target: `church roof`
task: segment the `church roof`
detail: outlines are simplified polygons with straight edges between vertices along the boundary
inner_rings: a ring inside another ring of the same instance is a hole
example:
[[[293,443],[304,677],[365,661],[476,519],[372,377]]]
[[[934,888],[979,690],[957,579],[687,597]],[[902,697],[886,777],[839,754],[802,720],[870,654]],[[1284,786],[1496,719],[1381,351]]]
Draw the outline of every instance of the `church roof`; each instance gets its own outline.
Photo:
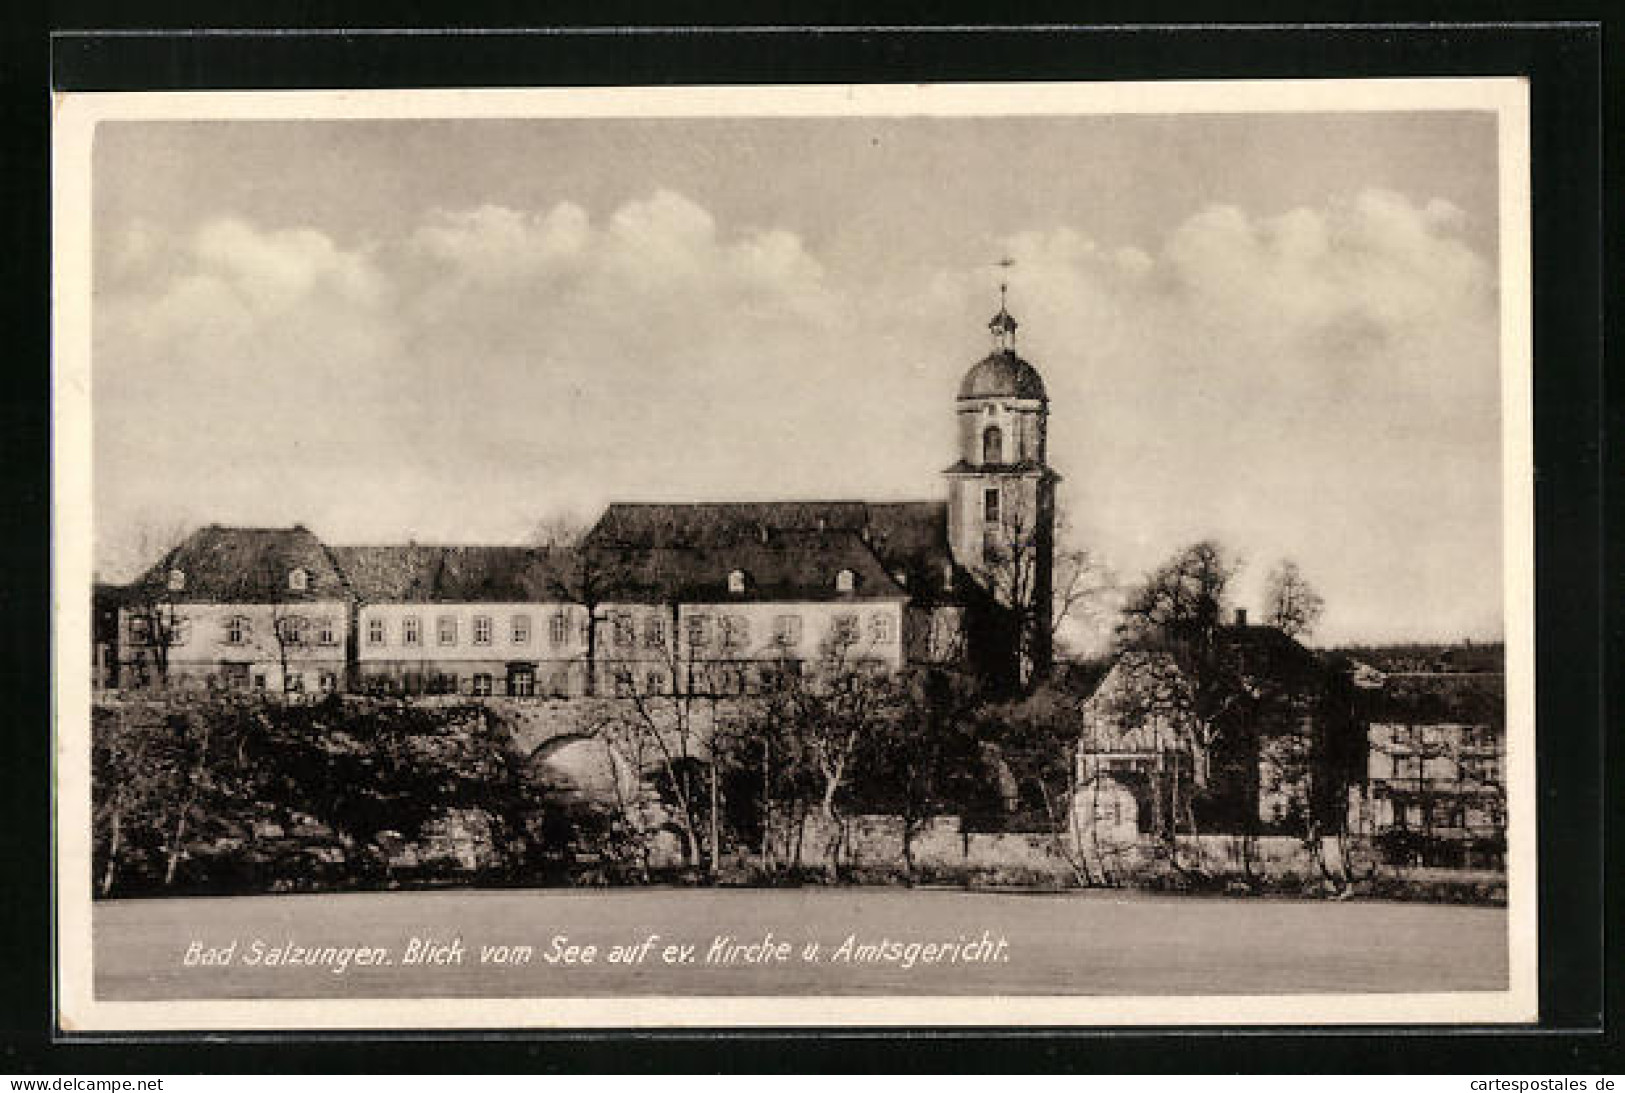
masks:
[[[999,397],[1042,400],[1047,402],[1047,395],[1041,378],[1036,368],[1009,348],[995,351],[971,368],[964,377],[958,395],[959,400]]]
[[[781,563],[797,562],[813,572],[826,567],[818,558],[825,550],[857,550],[874,564],[913,598],[927,600],[947,590],[952,563],[947,536],[947,504],[939,501],[870,502],[842,500],[824,501],[664,503],[613,503],[585,538],[587,547],[695,551],[703,555],[749,557],[752,551],[780,552]]]
[[[907,597],[907,591],[895,581],[857,533],[850,531],[795,531],[778,531],[765,543],[750,539],[696,546],[605,549],[598,555],[611,602],[638,602],[825,601]],[[844,570],[853,574],[852,591],[838,589],[836,576]],[[729,576],[736,571],[744,575],[743,592],[729,590]]]

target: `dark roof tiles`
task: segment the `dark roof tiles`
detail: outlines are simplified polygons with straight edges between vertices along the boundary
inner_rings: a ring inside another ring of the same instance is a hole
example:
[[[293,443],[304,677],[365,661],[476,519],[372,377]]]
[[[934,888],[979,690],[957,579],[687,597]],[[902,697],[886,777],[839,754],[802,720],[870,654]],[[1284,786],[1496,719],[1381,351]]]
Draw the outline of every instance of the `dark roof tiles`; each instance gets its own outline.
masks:
[[[996,350],[972,367],[965,375],[958,394],[960,400],[1001,397],[1048,401],[1042,378],[1035,367],[1011,350]]]
[[[252,528],[211,525],[197,530],[131,585],[132,596],[155,595],[181,602],[218,602],[259,603],[312,601],[346,597],[347,585],[327,548],[305,528]],[[290,577],[298,569],[305,574],[304,588],[295,588]],[[171,587],[171,576],[179,571],[179,588]]]

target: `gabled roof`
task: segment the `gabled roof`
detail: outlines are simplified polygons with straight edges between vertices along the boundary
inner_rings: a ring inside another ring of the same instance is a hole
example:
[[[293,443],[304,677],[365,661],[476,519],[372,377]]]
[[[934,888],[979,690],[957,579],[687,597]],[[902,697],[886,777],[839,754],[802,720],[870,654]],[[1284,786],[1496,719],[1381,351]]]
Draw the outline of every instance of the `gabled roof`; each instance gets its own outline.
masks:
[[[1218,627],[1217,642],[1225,663],[1245,682],[1254,678],[1268,678],[1273,684],[1306,694],[1318,690],[1326,680],[1328,669],[1320,657],[1279,628],[1265,625],[1234,625]]]
[[[1186,747],[1194,720],[1195,697],[1191,684],[1171,654],[1158,651],[1129,651],[1121,654],[1083,707],[1081,745],[1086,752],[1156,752]]]
[[[780,532],[765,543],[748,539],[708,546],[601,550],[597,554],[606,568],[611,602],[687,602],[710,603],[801,600],[824,601],[907,598],[908,592],[894,580],[860,536],[851,532]],[[843,569],[854,575],[851,592],[838,589],[837,576]],[[729,576],[736,571],[743,575],[743,592],[730,591]]]
[[[687,562],[674,558],[649,563],[663,568],[725,575],[732,568],[762,570],[761,586],[801,590],[810,595],[822,588],[822,576],[844,566],[861,575],[877,568],[895,587],[885,592],[928,600],[943,593],[952,562],[947,539],[947,504],[939,501],[868,502],[858,501],[790,501],[786,502],[612,503],[585,539],[589,548],[641,551],[698,551]],[[866,583],[873,590],[884,583],[875,578]],[[795,576],[798,565],[805,573]]]
[[[177,602],[263,603],[326,600],[347,597],[348,588],[326,547],[302,525],[289,528],[256,528],[209,525],[194,532],[130,586],[132,597],[159,597]],[[289,576],[297,568],[306,573],[306,588],[301,591],[290,588]],[[183,578],[181,589],[170,589],[170,575],[178,570]]]
[[[441,548],[409,544],[372,546],[334,546],[331,553],[348,581],[349,587],[358,599],[370,602],[427,600],[433,597],[440,561]]]
[[[553,552],[544,549],[514,546],[408,544],[403,546],[343,546],[331,548],[333,555],[344,572],[356,597],[365,602],[529,602],[561,599],[560,582],[552,579],[557,562]]]
[[[585,538],[589,546],[619,545],[643,548],[712,547],[751,539],[760,540],[763,533],[824,531],[828,532],[861,531],[867,522],[866,504],[860,501],[789,501],[781,502],[611,503]]]

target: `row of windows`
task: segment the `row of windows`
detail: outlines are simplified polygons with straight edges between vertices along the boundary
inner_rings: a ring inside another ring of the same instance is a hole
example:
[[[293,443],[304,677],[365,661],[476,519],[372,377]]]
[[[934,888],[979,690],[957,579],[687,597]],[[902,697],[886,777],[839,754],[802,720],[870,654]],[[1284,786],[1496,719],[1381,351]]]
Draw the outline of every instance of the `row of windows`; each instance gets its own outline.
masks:
[[[750,618],[732,614],[721,616],[695,615],[688,618],[687,639],[693,649],[709,648],[712,643],[714,621],[717,641],[723,649],[743,649],[751,643]],[[328,616],[312,619],[300,615],[275,619],[276,634],[289,645],[337,645],[339,641],[338,620]],[[802,639],[802,617],[783,613],[773,619],[772,643],[781,646],[798,646]],[[617,647],[629,648],[637,644],[636,619],[629,612],[612,615],[612,640]],[[844,613],[834,618],[833,637],[846,645],[861,640],[862,631],[857,613]],[[239,615],[223,620],[224,642],[235,645],[248,643],[253,631],[251,619]],[[666,642],[666,625],[663,616],[649,615],[643,618],[643,645],[662,649]],[[895,639],[892,615],[877,613],[869,617],[868,636],[874,643],[888,643]],[[436,620],[435,635],[439,646],[455,646],[459,638],[459,618],[444,615]],[[423,645],[422,619],[416,615],[400,619],[400,642],[407,647]],[[493,617],[482,615],[471,618],[472,643],[477,646],[492,645],[494,629]],[[526,645],[531,641],[531,616],[519,614],[507,620],[511,644]],[[548,638],[553,646],[562,646],[569,640],[569,618],[559,612],[548,619]],[[168,624],[167,646],[183,646],[191,639],[191,620],[177,617]],[[149,644],[153,636],[152,620],[138,615],[129,621],[133,644]],[[377,646],[388,644],[388,623],[384,618],[369,618],[367,625],[367,644]]]
[[[457,645],[459,638],[459,619],[452,616],[440,616],[435,622],[435,637],[437,645],[446,646]],[[530,615],[519,614],[509,617],[507,633],[511,644],[522,645],[531,642],[532,628]],[[478,646],[492,645],[495,626],[492,616],[479,615],[471,618],[471,643]],[[407,646],[421,646],[423,642],[423,625],[420,616],[406,616],[400,619],[400,644]],[[549,617],[548,636],[552,646],[564,645],[569,640],[569,619],[563,612]],[[367,621],[366,640],[368,645],[381,646],[388,643],[388,620],[374,617]]]
[[[723,649],[743,649],[751,644],[750,619],[742,615],[722,615],[715,619],[715,641]],[[774,617],[771,644],[784,647],[798,646],[802,639],[802,619],[798,615],[785,614]],[[693,615],[687,621],[687,643],[694,649],[708,649],[713,643],[713,618],[707,615]],[[843,644],[852,644],[862,640],[862,627],[857,613],[843,613],[834,618],[832,628],[833,639]],[[870,616],[868,630],[869,639],[877,644],[894,641],[895,633],[892,615],[877,613]]]
[[[340,640],[338,620],[329,616],[313,619],[302,616],[288,616],[274,621],[274,634],[287,644],[337,646]],[[131,644],[142,645],[160,642],[169,647],[186,646],[192,639],[192,621],[185,617],[177,617],[153,626],[156,620],[143,616],[133,616],[129,622]],[[253,632],[252,619],[238,615],[223,620],[221,640],[230,645],[248,644]]]
[[[712,646],[714,623],[717,641],[725,650],[746,648],[751,642],[750,620],[743,615],[721,616],[693,615],[687,621],[687,641],[692,648],[700,649]],[[630,613],[617,613],[611,617],[611,637],[616,648],[636,647],[639,637],[636,617]],[[802,619],[799,615],[785,614],[774,618],[772,640],[775,645],[798,646],[802,639]],[[642,644],[649,648],[664,648],[667,640],[666,621],[662,615],[646,615],[642,621]],[[834,618],[835,640],[850,644],[861,640],[862,634],[859,617],[851,612]],[[876,613],[869,618],[868,636],[875,643],[887,643],[896,639],[892,615]],[[422,621],[417,615],[400,618],[400,643],[406,646],[423,645]],[[436,641],[441,646],[458,644],[459,619],[445,615],[436,621]],[[512,644],[528,644],[532,633],[529,615],[515,615],[509,619],[509,633]],[[475,616],[471,621],[473,645],[491,645],[494,625],[491,616]],[[569,619],[562,612],[549,618],[548,635],[551,645],[562,646],[569,638]],[[367,644],[380,647],[388,643],[388,622],[383,618],[369,618],[367,625]]]

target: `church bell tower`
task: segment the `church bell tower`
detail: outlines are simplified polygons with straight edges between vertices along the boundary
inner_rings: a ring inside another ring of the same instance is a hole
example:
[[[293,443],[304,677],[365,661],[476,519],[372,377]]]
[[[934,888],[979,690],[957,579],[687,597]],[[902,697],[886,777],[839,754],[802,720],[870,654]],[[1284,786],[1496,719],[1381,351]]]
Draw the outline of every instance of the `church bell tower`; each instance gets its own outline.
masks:
[[[1005,618],[1002,630],[1012,659],[1027,661],[1025,676],[1045,675],[1052,660],[1051,630],[1056,486],[1060,479],[1047,463],[1048,398],[1039,371],[1016,353],[1017,322],[1007,309],[1006,286],[1001,285],[1000,309],[989,323],[993,351],[966,372],[956,400],[960,458],[944,472],[948,482],[948,532],[955,563],[974,577]]]

